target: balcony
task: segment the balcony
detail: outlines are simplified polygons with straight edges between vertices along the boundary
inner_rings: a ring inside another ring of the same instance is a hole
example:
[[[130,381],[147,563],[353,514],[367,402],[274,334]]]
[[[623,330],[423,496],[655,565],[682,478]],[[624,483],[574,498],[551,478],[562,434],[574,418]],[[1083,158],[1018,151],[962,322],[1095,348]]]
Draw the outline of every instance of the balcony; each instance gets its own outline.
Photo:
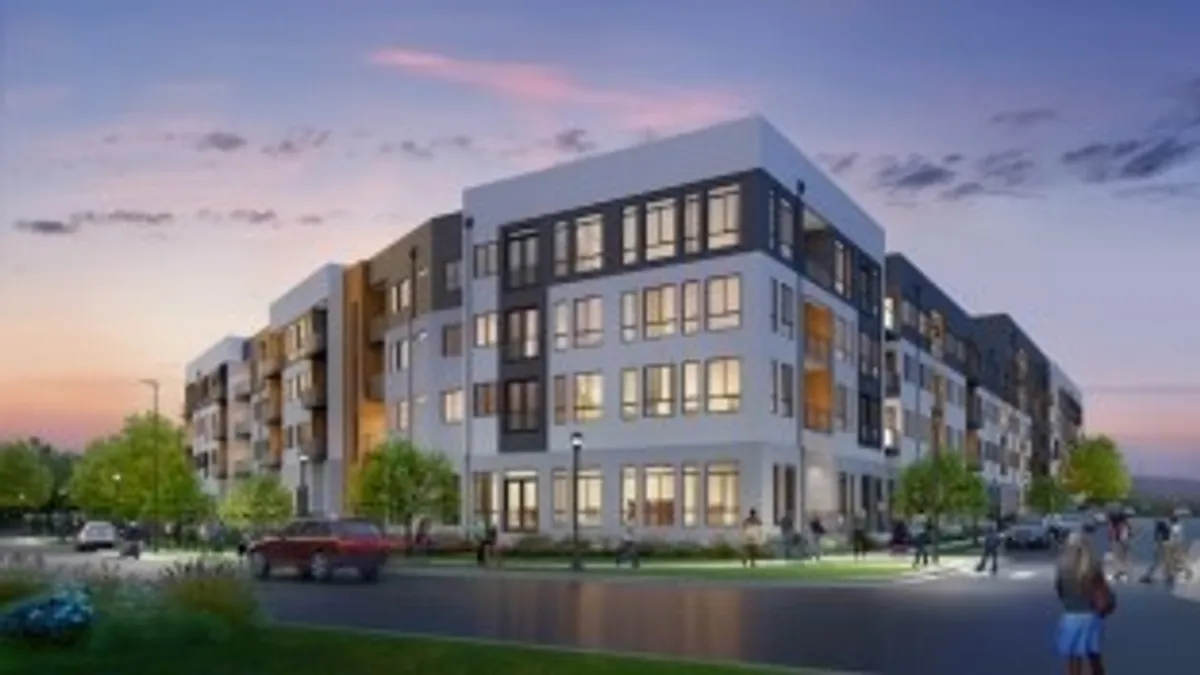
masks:
[[[278,376],[281,372],[283,365],[283,360],[276,354],[262,356],[258,361],[256,365],[257,371],[261,378],[268,379]]]
[[[832,340],[822,337],[807,335],[805,341],[805,367],[812,370],[816,370],[829,369],[831,362],[833,347]]]
[[[277,424],[281,420],[282,412],[281,398],[277,390],[269,390],[267,397],[257,402],[254,407],[254,419],[265,425]]]
[[[306,359],[317,358],[323,356],[327,349],[327,336],[324,329],[319,329],[312,332],[305,336],[304,343],[296,355],[298,359]]]
[[[832,411],[828,408],[822,406],[811,404],[806,404],[804,410],[804,421],[806,429],[823,433],[832,433]]]
[[[299,395],[300,400],[303,407],[310,410],[324,408],[326,404],[326,388],[323,383],[318,383],[301,391]]]
[[[368,381],[366,395],[369,400],[380,402],[384,401],[385,381],[383,372],[371,376]]]
[[[222,380],[217,379],[211,382],[207,389],[207,399],[209,403],[226,401],[228,398],[228,389],[226,383]]]
[[[236,420],[233,425],[235,437],[242,440],[249,439],[251,435],[252,423],[250,420]]]
[[[890,371],[885,371],[885,397],[890,398],[899,398],[901,395],[901,379],[898,373]]]
[[[327,443],[324,437],[313,437],[305,439],[301,443],[299,449],[300,453],[308,458],[309,462],[324,462],[327,458]]]
[[[249,379],[239,379],[233,386],[233,393],[236,400],[241,401],[247,401],[250,399],[252,391],[252,385]]]

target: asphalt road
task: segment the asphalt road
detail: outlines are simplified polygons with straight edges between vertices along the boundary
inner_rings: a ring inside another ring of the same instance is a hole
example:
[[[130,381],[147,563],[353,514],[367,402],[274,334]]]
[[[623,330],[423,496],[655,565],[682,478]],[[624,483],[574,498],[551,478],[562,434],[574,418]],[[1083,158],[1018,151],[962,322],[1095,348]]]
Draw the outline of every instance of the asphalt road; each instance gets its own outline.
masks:
[[[625,584],[533,578],[395,576],[373,585],[350,583],[320,585],[281,580],[261,584],[259,591],[266,612],[278,621],[524,642],[703,659],[747,661],[891,675],[1002,675],[1061,672],[1053,650],[1053,634],[1059,610],[1051,589],[1052,563],[1046,554],[1008,559],[997,578],[964,573],[921,584],[878,587],[723,588],[651,583]],[[1194,671],[1200,655],[1200,582],[1169,589],[1132,584],[1118,587],[1119,609],[1109,622],[1106,647],[1110,671],[1171,675]],[[116,564],[134,574],[154,574],[165,563],[124,561]],[[97,557],[51,552],[50,564],[78,565]],[[1140,559],[1153,547],[1137,546]]]

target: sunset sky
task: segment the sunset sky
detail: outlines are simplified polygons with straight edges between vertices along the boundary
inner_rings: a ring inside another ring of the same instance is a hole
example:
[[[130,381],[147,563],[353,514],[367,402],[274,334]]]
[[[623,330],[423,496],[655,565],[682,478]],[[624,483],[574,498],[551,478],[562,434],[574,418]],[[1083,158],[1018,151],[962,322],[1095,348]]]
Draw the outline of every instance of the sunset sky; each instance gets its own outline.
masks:
[[[1125,444],[1136,471],[1200,475],[1200,301],[1200,3],[1183,1],[1057,0],[874,2],[867,0],[611,0],[587,3],[558,0],[206,0],[0,0],[0,317],[0,436],[35,434],[76,448],[151,401],[139,378],[161,378],[168,411],[180,409],[183,364],[225,334],[248,333],[265,323],[267,303],[324,262],[365,258],[430,215],[456,209],[462,187],[748,113],[762,113],[829,172],[887,228],[890,248],[903,251],[971,311],[1008,311],[1085,388],[1088,428],[1111,433]]]

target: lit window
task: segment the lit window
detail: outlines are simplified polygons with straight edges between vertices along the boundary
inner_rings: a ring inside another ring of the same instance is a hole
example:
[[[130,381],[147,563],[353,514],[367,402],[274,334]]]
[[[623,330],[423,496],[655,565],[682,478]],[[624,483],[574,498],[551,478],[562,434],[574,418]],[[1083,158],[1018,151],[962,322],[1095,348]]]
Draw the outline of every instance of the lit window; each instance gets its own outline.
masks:
[[[564,277],[570,274],[570,247],[571,227],[569,222],[559,222],[555,224],[554,235],[554,269],[556,277]]]
[[[793,259],[796,236],[796,227],[795,210],[786,195],[780,195],[778,202],[778,250],[781,256],[787,260]]]
[[[701,249],[700,223],[701,211],[701,204],[699,195],[691,194],[686,197],[684,203],[683,236],[685,253],[698,253]]]
[[[646,339],[655,339],[674,334],[676,330],[677,312],[677,287],[673,285],[665,285],[657,287],[645,289],[643,295],[644,329],[644,335]]]
[[[603,376],[599,373],[579,373],[574,376],[573,402],[574,406],[574,419],[579,422],[597,420],[602,417],[603,409]]]
[[[674,468],[670,466],[648,466],[644,468],[643,517],[644,524],[649,527],[670,527],[674,525],[675,517],[675,503],[676,497]]]
[[[621,301],[621,340],[626,343],[635,341],[638,334],[638,305],[637,301],[638,295],[636,291],[622,292]]]
[[[621,417],[625,420],[631,420],[637,418],[639,411],[639,373],[635,367],[621,370]]]
[[[646,208],[645,235],[645,260],[650,261],[672,257],[675,253],[676,241],[676,203],[674,199],[667,199],[648,204]]]
[[[442,421],[448,424],[456,424],[463,422],[464,410],[463,390],[459,389],[445,390],[441,394],[441,409]]]
[[[585,297],[574,301],[574,343],[576,347],[593,347],[601,344],[603,336],[602,298],[598,296]]]
[[[741,363],[739,359],[726,357],[709,360],[707,364],[707,411],[714,413],[731,413],[736,412],[740,409],[741,397]]]
[[[644,382],[643,386],[644,396],[644,416],[649,417],[668,417],[674,414],[674,391],[675,377],[674,366],[669,364],[647,366],[644,370]]]
[[[622,212],[622,240],[623,252],[622,256],[623,264],[628,265],[637,264],[639,257],[639,246],[638,207],[635,205],[625,206]]]
[[[554,346],[556,350],[564,350],[568,348],[570,344],[571,334],[571,317],[570,306],[567,300],[560,300],[555,303],[554,310]]]
[[[489,313],[476,314],[474,322],[474,345],[477,347],[492,347],[496,345],[498,341],[498,320],[496,312],[487,312]]]
[[[580,527],[599,527],[602,523],[602,471],[593,469],[579,470],[577,477],[578,521]],[[570,525],[570,472],[565,470],[556,470],[553,475],[554,487],[554,520],[556,525]]]
[[[707,280],[707,330],[715,331],[740,327],[741,314],[740,291],[740,276],[735,275],[711,277]]]
[[[710,527],[735,527],[740,519],[740,477],[737,465],[730,463],[719,463],[706,466],[706,524]]]
[[[598,214],[594,214],[577,219],[575,225],[575,271],[580,273],[600,270],[603,266],[603,216]]]
[[[682,507],[683,526],[688,527],[695,527],[699,521],[700,471],[698,466],[693,464],[685,464],[682,468]]]
[[[637,523],[638,519],[638,468],[634,466],[623,466],[621,472],[621,485],[622,525],[632,525]]]
[[[696,281],[685,281],[682,286],[682,334],[689,335],[697,333],[700,329],[701,313],[701,300],[700,283]]]
[[[740,239],[740,194],[738,185],[732,185],[708,191],[708,250],[718,250],[738,246]]]
[[[539,339],[540,328],[537,308],[510,310],[507,316],[507,330],[505,344],[507,357],[511,360],[517,360],[537,357],[539,353]]]
[[[696,415],[701,411],[702,407],[701,365],[699,361],[686,361],[681,364],[681,411],[683,415]]]
[[[570,415],[570,396],[568,386],[568,380],[566,375],[555,375],[552,382],[553,388],[552,395],[553,399],[554,423],[557,425],[562,425],[566,423]]]

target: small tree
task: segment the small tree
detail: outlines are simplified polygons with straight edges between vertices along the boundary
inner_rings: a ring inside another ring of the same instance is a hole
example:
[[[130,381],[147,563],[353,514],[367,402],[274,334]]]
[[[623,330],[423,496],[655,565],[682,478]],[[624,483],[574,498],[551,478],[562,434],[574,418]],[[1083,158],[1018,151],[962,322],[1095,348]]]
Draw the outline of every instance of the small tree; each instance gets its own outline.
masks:
[[[936,454],[931,454],[908,465],[901,473],[897,487],[897,493],[893,499],[898,509],[907,516],[922,514],[933,517],[944,515],[964,515],[964,491],[968,480],[978,477],[967,469],[960,453],[944,450]]]
[[[40,509],[49,502],[53,493],[53,474],[36,447],[25,440],[0,444],[0,508]]]
[[[410,535],[417,517],[427,516],[446,522],[457,519],[459,509],[458,480],[448,459],[441,453],[425,451],[405,440],[390,440],[379,445],[363,459],[352,483],[352,497],[357,513],[387,523],[400,523]]]
[[[983,477],[971,471],[965,471],[960,477],[956,489],[955,502],[955,510],[961,515],[969,519],[972,524],[973,538],[977,539],[980,521],[987,517],[990,505],[987,484]]]
[[[1025,499],[1027,506],[1036,512],[1044,515],[1063,512],[1070,505],[1071,501],[1069,494],[1056,477],[1043,475],[1037,475],[1032,478],[1026,490]]]
[[[281,484],[277,476],[269,475],[255,475],[240,481],[235,485],[225,500],[219,504],[218,513],[222,520],[240,529],[258,532],[281,525],[293,516],[293,502],[291,492]]]
[[[1121,452],[1115,442],[1108,435],[1083,436],[1069,451],[1062,463],[1060,474],[1063,488],[1069,496],[1080,495],[1091,504],[1105,504],[1124,500],[1130,493],[1132,482]]]

